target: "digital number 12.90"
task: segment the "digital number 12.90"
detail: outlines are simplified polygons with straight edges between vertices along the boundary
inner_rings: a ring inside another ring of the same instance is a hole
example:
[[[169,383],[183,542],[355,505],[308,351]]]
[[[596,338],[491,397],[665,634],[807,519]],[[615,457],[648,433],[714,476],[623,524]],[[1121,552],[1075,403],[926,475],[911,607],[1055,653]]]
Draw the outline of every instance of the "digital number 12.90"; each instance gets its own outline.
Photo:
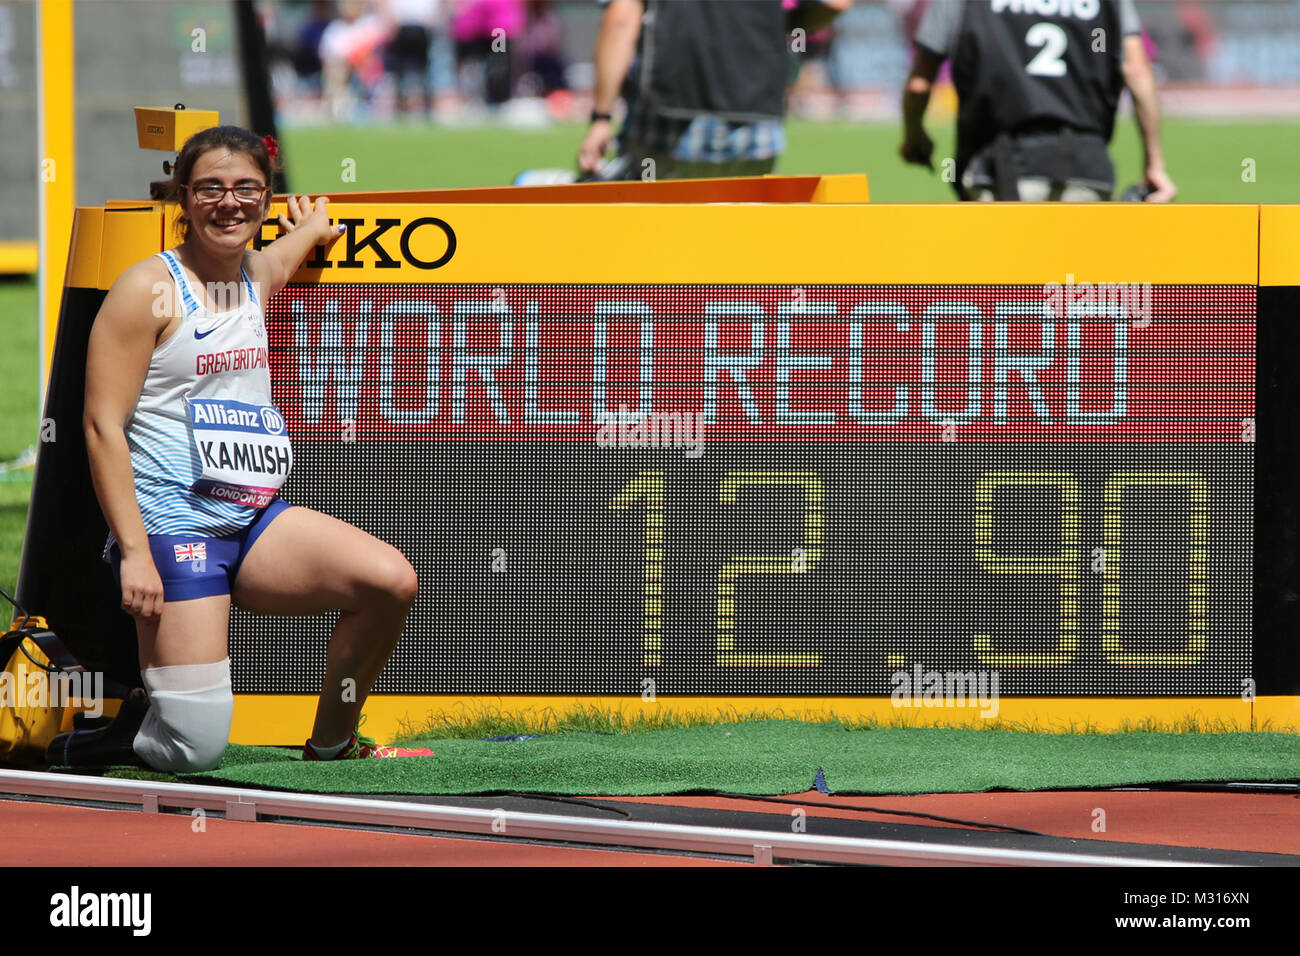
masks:
[[[1103,545],[1099,554],[1102,579],[1102,651],[1110,663],[1121,666],[1187,666],[1199,663],[1206,646],[1206,581],[1208,561],[1208,495],[1204,476],[1194,472],[1117,472],[1108,476],[1103,493]],[[996,651],[990,634],[974,634],[973,649],[981,664],[992,666],[1060,666],[1072,662],[1078,652],[1081,545],[1079,481],[1074,475],[1062,472],[999,471],[981,475],[975,493],[975,555],[981,567],[993,574],[1053,575],[1059,578],[1059,635],[1056,650],[1044,652]],[[1120,587],[1124,490],[1134,486],[1182,486],[1189,498],[1188,594],[1188,640],[1184,650],[1169,652],[1124,651],[1121,636]],[[816,472],[744,470],[728,472],[720,485],[720,503],[734,504],[741,489],[754,486],[794,486],[802,489],[804,500],[804,541],[791,555],[733,556],[724,561],[718,573],[716,615],[716,664],[723,667],[811,667],[823,663],[819,653],[738,653],[734,635],[736,583],[743,574],[805,574],[824,557],[824,487]],[[643,610],[643,663],[648,667],[662,664],[664,532],[664,471],[644,470],[631,479],[610,502],[611,510],[626,511],[637,501],[643,502],[645,547]],[[999,487],[1055,486],[1059,494],[1059,547],[1054,554],[1009,557],[993,549],[994,500]]]

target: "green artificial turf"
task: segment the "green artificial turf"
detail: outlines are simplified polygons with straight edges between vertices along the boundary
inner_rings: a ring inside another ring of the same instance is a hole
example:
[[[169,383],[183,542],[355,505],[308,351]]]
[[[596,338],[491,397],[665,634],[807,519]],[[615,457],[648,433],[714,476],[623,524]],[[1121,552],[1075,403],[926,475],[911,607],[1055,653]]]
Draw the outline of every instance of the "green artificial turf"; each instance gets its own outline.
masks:
[[[326,793],[460,794],[522,792],[580,795],[642,795],[710,791],[766,795],[800,793],[812,789],[819,768],[832,793],[915,793],[1107,787],[1181,781],[1275,781],[1300,779],[1300,736],[1273,733],[1204,734],[1132,733],[1074,735],[950,729],[851,730],[832,722],[758,721],[630,734],[565,733],[515,742],[433,739],[420,742],[436,751],[435,757],[322,763],[300,761],[297,750],[230,746],[219,770],[177,778],[127,769],[114,770],[112,775]]]

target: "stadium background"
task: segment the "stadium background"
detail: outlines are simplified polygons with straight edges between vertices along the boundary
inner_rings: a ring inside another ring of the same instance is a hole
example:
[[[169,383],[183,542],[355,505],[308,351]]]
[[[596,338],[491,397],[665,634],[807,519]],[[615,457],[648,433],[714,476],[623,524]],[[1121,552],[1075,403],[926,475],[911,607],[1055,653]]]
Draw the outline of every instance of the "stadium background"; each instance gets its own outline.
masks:
[[[1300,191],[1296,88],[1300,87],[1297,3],[1138,3],[1162,54],[1165,143],[1182,202],[1295,202]],[[472,70],[464,77],[465,89],[439,105],[436,122],[394,116],[391,94],[381,80],[371,104],[328,122],[296,80],[281,100],[280,128],[296,190],[342,190],[506,183],[523,168],[568,166],[583,124],[565,118],[566,97],[537,98],[524,82],[511,102],[493,110],[481,104]],[[78,1],[79,204],[98,204],[111,197],[142,196],[161,155],[136,150],[127,108],[143,101],[162,104],[178,100],[221,109],[226,120],[245,121],[228,4]],[[833,76],[844,88],[832,92],[812,69],[795,99],[789,148],[779,172],[865,172],[871,176],[873,202],[952,201],[948,184],[895,158],[899,136],[895,103],[907,58],[898,19],[902,5],[860,1],[841,23],[823,75]],[[0,373],[11,387],[0,394],[0,577],[11,587],[17,566],[31,481],[28,450],[38,440],[37,326],[35,281],[21,274],[0,282],[0,315],[7,324]],[[0,240],[22,244],[33,236],[37,169],[30,3],[0,3]],[[1045,766],[1041,751],[1028,758],[992,748],[1008,737],[1014,745],[1039,745],[1027,734],[986,735],[977,744],[954,736],[947,751],[937,737],[899,739],[894,755],[852,753],[818,771],[837,792],[881,789],[900,793],[954,788],[956,751],[967,752],[981,774],[987,766]],[[1160,819],[1160,842],[1187,846],[1237,846],[1225,832],[1254,824],[1251,847],[1271,856],[1218,862],[1277,862],[1294,830],[1279,823],[1278,793],[1264,795],[1257,805],[1240,793],[1221,794],[1198,831],[1191,803],[1156,803],[1154,794],[1107,794],[1113,822],[1105,841],[1136,839],[1130,820]],[[1082,746],[1134,748],[1136,756],[1117,776],[1088,776],[1089,786],[1133,783],[1132,765],[1155,766],[1150,739],[1156,734],[1078,734],[1059,741],[1063,745],[1056,777],[1011,781],[1018,788],[1078,786]],[[1073,844],[1097,839],[1097,796],[1055,792],[1041,795],[1064,805],[1075,830],[1030,812],[1040,807],[1030,795],[1004,793],[1002,821],[1070,835]],[[1284,779],[1294,774],[1293,737],[1274,734],[1229,735],[1247,760],[1215,771],[1222,779]],[[63,832],[79,864],[115,827],[102,816],[90,823],[94,833],[74,837],[66,819],[5,841],[19,865],[29,865],[32,845],[52,850],[51,832]],[[469,771],[489,764],[485,741],[441,742],[434,770],[462,786],[498,792],[507,776],[480,782]],[[1213,763],[1198,744],[1221,744],[1205,723],[1156,742],[1185,759],[1167,779],[1199,779]],[[590,4],[554,4],[565,51],[580,65],[589,52],[596,13]],[[1122,124],[1114,148],[1122,186],[1138,177],[1138,149],[1131,123]],[[759,723],[725,732],[748,769],[765,752]],[[911,768],[918,748],[935,754],[941,777],[913,780],[881,777],[881,767]],[[951,151],[951,95],[939,98],[929,122],[940,156]],[[931,244],[916,249],[918,260],[981,259],[937,232]],[[315,828],[307,836],[321,860],[363,857]],[[252,850],[235,846],[230,829],[209,841],[189,841],[248,865]],[[308,4],[264,5],[290,36],[307,14]],[[950,816],[988,814],[989,807],[944,800],[924,805]],[[157,845],[133,830],[127,841],[155,866],[162,855]],[[252,835],[271,859],[285,862],[285,845],[270,838],[264,828]],[[808,769],[802,762],[779,784],[779,793],[807,787]],[[1287,355],[1295,337],[1259,339],[1260,354]],[[206,60],[191,55],[192,30],[206,24]],[[1185,30],[1180,19],[1206,13],[1215,42],[1204,30]],[[577,792],[572,781],[533,780],[539,790]],[[569,118],[586,114],[581,88],[567,102]],[[710,767],[720,761],[717,741],[710,741],[703,758]],[[788,829],[789,806],[777,805],[776,828]],[[677,761],[685,748],[676,738],[663,744]],[[107,850],[108,861],[121,864],[124,847]],[[725,787],[747,793],[764,792],[744,782]],[[400,859],[386,847],[381,860],[390,866]],[[428,777],[416,782],[417,793],[431,790]],[[246,825],[233,819],[211,823],[232,828]],[[350,159],[355,182],[340,175]],[[1150,859],[1176,858],[1162,847]],[[1007,239],[1008,256],[1016,256],[1016,239]],[[484,843],[462,853],[481,857]],[[13,834],[14,807],[5,815]]]
[[[333,15],[335,6],[288,1],[255,5],[267,30],[277,116],[291,187],[301,192],[507,184],[523,169],[570,167],[590,101],[590,55],[600,13],[593,3],[528,4],[528,24],[511,39],[511,99],[488,105],[482,67],[453,61],[456,10],[448,4],[429,75],[435,95],[431,117],[404,112],[400,85],[390,71],[353,83],[352,98],[336,108],[321,97],[298,40],[319,9]],[[1183,202],[1300,202],[1300,2],[1173,2],[1137,3],[1158,59],[1166,156]],[[158,155],[138,151],[128,109],[136,104],[182,102],[220,110],[225,121],[248,122],[231,4],[222,2],[161,3],[154,0],[78,0],[76,10],[77,201],[80,206],[145,195],[148,180],[159,177]],[[838,21],[831,38],[811,41],[792,92],[788,150],[777,167],[779,173],[867,172],[874,202],[951,201],[951,187],[939,177],[897,160],[899,89],[909,61],[905,24],[916,22],[919,5],[860,1]],[[11,589],[15,583],[40,423],[36,280],[22,271],[22,252],[36,235],[37,178],[34,6],[31,2],[0,2],[0,250],[18,273],[0,279],[0,310],[8,347],[0,351],[0,456],[0,582]],[[1124,120],[1112,145],[1121,187],[1140,178],[1140,150],[1133,122]],[[940,157],[952,153],[952,93],[940,91],[927,119]],[[961,255],[939,236],[920,256]]]

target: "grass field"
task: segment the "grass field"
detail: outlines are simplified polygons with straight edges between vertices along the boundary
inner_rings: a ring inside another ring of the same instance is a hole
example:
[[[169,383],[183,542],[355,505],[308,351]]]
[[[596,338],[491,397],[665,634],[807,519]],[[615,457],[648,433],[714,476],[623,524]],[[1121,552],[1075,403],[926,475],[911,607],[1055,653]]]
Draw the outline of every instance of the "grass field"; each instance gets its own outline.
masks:
[[[571,168],[582,127],[562,126],[533,130],[476,127],[440,128],[395,126],[366,128],[312,127],[287,130],[283,135],[292,189],[309,192],[361,189],[431,188],[509,183],[524,168]],[[1169,168],[1184,202],[1300,202],[1300,123],[1169,120],[1162,127]],[[900,135],[895,124],[815,123],[793,120],[788,126],[788,150],[776,169],[783,174],[868,173],[874,202],[948,201],[954,198],[951,187],[936,174],[896,159]],[[1142,172],[1140,142],[1132,122],[1119,124],[1112,148],[1120,189],[1139,180]],[[937,165],[954,150],[952,125],[931,124]],[[355,160],[356,183],[342,181],[344,160]],[[1244,159],[1254,159],[1255,182],[1242,182]]]
[[[286,130],[283,138],[291,186],[299,192],[471,186],[509,183],[524,168],[569,167],[583,129],[574,125],[533,130],[490,126],[444,128],[396,124],[388,127],[309,127]],[[1300,202],[1300,123],[1170,120],[1164,124],[1164,141],[1171,173],[1180,189],[1179,202]],[[903,164],[895,157],[899,136],[897,125],[793,122],[788,127],[789,150],[776,171],[788,174],[867,172],[874,202],[952,200],[951,187],[936,174]],[[6,348],[0,351],[0,378],[8,387],[0,392],[0,462],[12,461],[36,441],[39,432],[37,361],[37,291],[34,278],[0,279],[0,314],[6,330]],[[0,473],[0,586],[11,591],[15,583],[31,483],[11,473]],[[1139,142],[1131,120],[1120,124],[1112,148],[1121,188],[1140,179]],[[935,123],[936,160],[952,152],[952,125]],[[343,182],[344,160],[355,160],[356,182]],[[1255,182],[1243,181],[1243,160],[1254,160]]]
[[[1132,786],[1172,781],[1281,781],[1291,779],[1300,750],[1300,737],[1280,734],[1116,734],[1076,736],[946,728],[853,728],[831,720],[815,723],[749,717],[729,723],[681,728],[645,728],[637,733],[569,731],[527,740],[484,740],[471,737],[425,737],[407,743],[433,749],[435,759],[302,762],[296,749],[230,745],[217,770],[178,778],[184,783],[224,783],[303,792],[444,794],[489,793],[616,794],[629,795],[714,792],[775,795],[803,793],[819,781],[837,793],[924,793]],[[176,777],[136,768],[120,768],[110,776],[174,781]]]
[[[15,461],[26,448],[35,444],[39,434],[38,394],[39,390],[38,365],[39,338],[37,285],[34,277],[0,278],[0,320],[3,324],[7,345],[0,353],[0,381],[8,386],[0,391],[0,462]],[[16,583],[20,555],[32,485],[29,471],[0,473],[0,586],[12,595]],[[8,620],[8,603],[0,600],[0,614]]]
[[[630,713],[606,707],[581,705],[560,713],[548,707],[537,711],[502,711],[487,701],[479,708],[402,725],[393,742],[406,744],[437,739],[486,739],[508,735],[546,735],[570,733],[627,733],[685,729],[775,719],[805,724],[834,724],[851,731],[915,729],[929,725],[913,711],[896,710],[887,721],[873,716],[845,716],[829,712],[776,709],[742,712],[733,707],[712,712],[674,711],[669,705]],[[1028,722],[972,716],[964,729],[983,731],[1047,734],[1093,735],[1115,733],[1226,734],[1250,731],[1262,732],[1297,733],[1297,728],[1264,720],[1251,725],[1189,713],[1181,719],[1162,721],[1147,719],[1122,721],[1115,729],[1104,729],[1089,720],[1048,725],[1036,720]],[[947,720],[944,726],[957,727],[958,721]]]

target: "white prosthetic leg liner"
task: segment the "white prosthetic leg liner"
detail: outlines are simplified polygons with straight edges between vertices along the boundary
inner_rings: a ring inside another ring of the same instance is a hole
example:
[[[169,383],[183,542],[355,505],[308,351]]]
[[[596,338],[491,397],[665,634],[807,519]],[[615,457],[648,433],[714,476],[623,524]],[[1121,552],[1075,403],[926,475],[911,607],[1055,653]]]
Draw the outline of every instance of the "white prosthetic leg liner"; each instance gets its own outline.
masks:
[[[133,742],[134,752],[154,769],[171,772],[195,772],[213,769],[218,765],[228,743],[233,715],[233,698],[229,658],[219,662],[201,665],[181,665],[146,669],[141,673],[150,701],[150,707]]]

